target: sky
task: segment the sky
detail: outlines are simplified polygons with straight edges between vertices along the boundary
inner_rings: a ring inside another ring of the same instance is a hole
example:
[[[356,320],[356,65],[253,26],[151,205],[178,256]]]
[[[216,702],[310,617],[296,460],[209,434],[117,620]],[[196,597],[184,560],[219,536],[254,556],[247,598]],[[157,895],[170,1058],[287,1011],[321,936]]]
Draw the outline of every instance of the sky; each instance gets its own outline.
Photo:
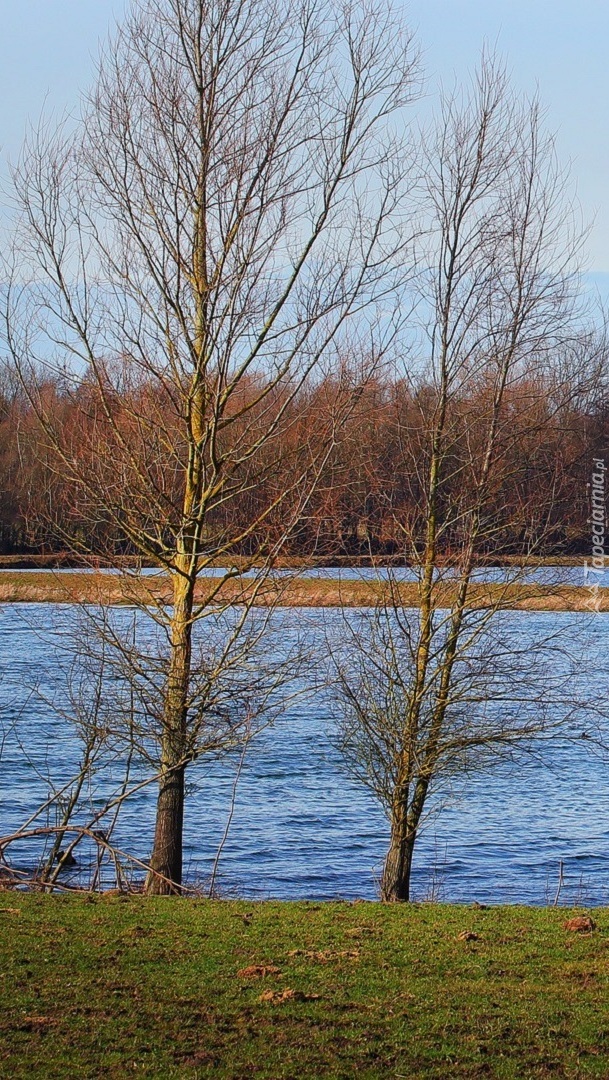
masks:
[[[587,267],[592,278],[609,287],[609,144],[607,114],[609,103],[609,4],[604,0],[414,0],[406,6],[407,18],[418,36],[427,80],[425,110],[429,108],[440,81],[450,87],[456,79],[465,79],[477,63],[484,43],[495,48],[506,61],[515,89],[529,94],[537,89],[547,112],[547,127],[556,134],[559,159],[570,166],[585,221],[592,223],[587,246]],[[6,160],[17,156],[28,123],[37,121],[43,107],[60,115],[78,107],[79,95],[91,83],[95,53],[115,18],[124,10],[124,0],[0,0],[0,175],[7,176]]]

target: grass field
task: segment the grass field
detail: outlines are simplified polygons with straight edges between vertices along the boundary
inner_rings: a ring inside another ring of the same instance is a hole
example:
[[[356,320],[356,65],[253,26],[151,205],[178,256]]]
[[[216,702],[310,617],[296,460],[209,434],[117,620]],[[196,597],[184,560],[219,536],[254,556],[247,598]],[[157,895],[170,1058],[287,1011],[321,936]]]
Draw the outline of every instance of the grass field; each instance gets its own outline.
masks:
[[[131,1076],[287,1080],[374,1078],[543,1078],[609,1077],[609,911],[594,912],[598,927],[588,935],[565,930],[565,910],[512,907],[482,909],[435,905],[385,906],[369,903],[256,903],[108,896],[90,898],[37,896],[6,892],[0,894],[0,1075],[4,1078],[119,1078]]]
[[[87,575],[67,572],[59,574],[30,570],[18,572],[3,569],[0,573],[0,602],[75,602],[127,604],[137,601],[170,603],[171,594],[166,580],[92,573]],[[296,576],[292,579],[269,580],[258,593],[256,603],[296,607],[351,607],[372,606],[382,602],[387,587],[380,581],[319,579]],[[495,605],[516,610],[586,610],[609,611],[609,589],[600,589],[596,595],[588,588],[573,586],[547,586],[532,584],[475,584],[470,587],[470,606],[483,607]],[[196,590],[200,601],[210,596],[215,600],[240,602],[247,597],[250,586],[246,578],[229,580],[217,594],[218,580],[202,576]],[[418,585],[414,583],[401,583],[398,588],[400,598],[405,606],[417,606],[419,599]],[[454,587],[446,583],[437,587],[437,606],[449,606],[454,596]]]

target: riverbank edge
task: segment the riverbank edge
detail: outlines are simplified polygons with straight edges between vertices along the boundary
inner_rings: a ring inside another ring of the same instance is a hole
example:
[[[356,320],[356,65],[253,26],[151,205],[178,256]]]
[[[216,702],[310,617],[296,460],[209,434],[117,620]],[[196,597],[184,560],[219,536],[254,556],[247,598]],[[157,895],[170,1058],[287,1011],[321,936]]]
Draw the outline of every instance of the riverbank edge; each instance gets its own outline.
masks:
[[[106,557],[91,555],[78,555],[67,551],[43,555],[30,553],[0,554],[0,570],[11,569],[34,569],[120,568],[135,570],[139,567],[153,568],[155,564],[135,556],[116,556],[111,562]],[[272,564],[278,569],[343,568],[400,568],[413,566],[412,562],[403,555],[320,555],[316,556],[278,556]],[[585,562],[590,560],[590,556],[585,554],[566,555],[524,556],[479,556],[476,565],[480,567],[488,566],[534,568],[550,566],[583,567]],[[238,568],[266,565],[264,561],[236,555],[231,562]],[[206,564],[213,567],[227,565],[222,559],[213,559]],[[438,557],[438,565],[451,565],[450,559]]]
[[[384,581],[322,579],[297,576],[280,580],[271,578],[255,589],[246,578],[233,577],[219,585],[219,579],[201,576],[197,588],[197,601],[203,604],[236,604],[253,601],[258,606],[305,607],[375,607],[394,599],[405,607],[417,607],[419,603],[418,583],[401,583],[393,585],[391,591]],[[119,605],[148,604],[168,605],[171,601],[171,592],[166,578],[141,578],[134,574],[75,573],[27,570],[16,572],[0,571],[0,603],[77,603]],[[513,583],[503,584],[473,583],[469,592],[469,606],[473,608],[500,608],[516,610],[609,612],[609,589],[593,589],[583,586],[556,586]],[[443,582],[437,586],[436,600],[438,607],[449,607],[455,595],[455,587]]]
[[[396,1076],[437,1080],[490,1076],[505,1080],[529,1076],[609,1076],[609,908],[594,909],[592,932],[574,933],[565,923],[583,909],[433,904],[387,905],[371,902],[212,901],[113,895],[45,896],[4,892],[0,896],[0,951],[4,976],[0,981],[0,1074],[13,1077],[128,1077],[139,1071],[150,1077],[244,1078],[254,1076],[269,1080]]]

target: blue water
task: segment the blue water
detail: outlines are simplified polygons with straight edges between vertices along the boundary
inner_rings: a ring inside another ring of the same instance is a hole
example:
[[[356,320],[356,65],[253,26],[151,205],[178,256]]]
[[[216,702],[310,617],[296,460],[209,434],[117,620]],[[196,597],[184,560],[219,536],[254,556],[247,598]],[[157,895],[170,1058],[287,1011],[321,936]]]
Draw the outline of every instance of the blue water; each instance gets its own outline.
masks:
[[[601,753],[589,753],[589,743],[555,739],[537,751],[473,776],[436,796],[417,848],[413,885],[414,897],[458,901],[546,903],[554,898],[560,860],[564,863],[563,903],[609,904],[609,763]],[[388,832],[385,816],[370,792],[347,775],[333,741],[333,725],[325,691],[312,688],[310,694],[288,702],[284,714],[256,737],[246,757],[237,790],[233,821],[219,866],[218,889],[226,895],[314,899],[374,897]],[[56,786],[68,780],[77,760],[78,744],[69,720],[71,708],[66,689],[70,658],[55,651],[74,615],[69,605],[27,604],[0,608],[0,833],[4,835],[19,827],[49,790],[49,777]],[[192,880],[206,880],[227,820],[237,762],[236,753],[216,760],[204,760],[191,769],[185,834],[187,873]],[[604,673],[609,647],[609,615],[519,612],[509,615],[531,640],[553,629],[566,638],[589,625],[589,643],[579,675],[581,683],[590,687],[590,701],[608,693]],[[144,859],[149,851],[154,812],[154,789],[148,786],[127,804],[114,838],[119,847]],[[272,616],[283,640],[302,632],[322,650],[326,639],[341,634],[341,616],[337,611],[278,611]],[[15,864],[25,870],[32,864],[33,844],[12,848]],[[90,796],[92,805],[111,780],[112,768],[101,771]],[[590,719],[583,710],[577,721],[586,730]],[[116,618],[128,620],[131,613],[120,608]]]

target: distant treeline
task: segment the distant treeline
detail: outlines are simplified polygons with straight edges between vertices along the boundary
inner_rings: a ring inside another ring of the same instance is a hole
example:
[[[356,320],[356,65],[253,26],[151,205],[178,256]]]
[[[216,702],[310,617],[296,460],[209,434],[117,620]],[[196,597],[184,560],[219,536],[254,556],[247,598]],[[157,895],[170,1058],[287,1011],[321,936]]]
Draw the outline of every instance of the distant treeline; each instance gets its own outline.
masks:
[[[296,516],[282,549],[287,557],[399,556],[406,548],[405,538],[418,535],[425,511],[423,504],[430,432],[436,403],[433,385],[376,379],[355,390],[353,406],[340,422],[324,453],[319,444],[328,438],[328,414],[336,397],[336,375],[304,390],[288,407],[287,419],[267,446],[268,467],[249,476],[247,460],[232,482],[231,498],[216,508],[205,542],[213,550],[214,531],[236,537],[262,508],[272,505],[274,492],[284,491],[310,460],[323,460],[315,486]],[[158,387],[144,384],[101,398],[99,387],[85,378],[76,389],[49,382],[36,389],[44,398],[45,425],[52,416],[53,438],[40,422],[26,392],[5,373],[0,378],[0,553],[49,553],[66,550],[121,556],[134,553],[127,537],[111,525],[64,480],[56,435],[73,458],[81,456],[83,470],[99,470],[100,487],[124,488],[126,501],[130,499],[130,477],[114,473],[112,448],[107,439],[107,408],[112,408],[112,425],[122,425],[131,447],[140,447],[140,460],[132,463],[150,475],[167,500],[167,530],[172,530],[173,505],[178,519],[181,499],[178,424],[175,402]],[[540,556],[587,553],[590,543],[589,485],[593,457],[602,457],[609,442],[609,405],[602,400],[574,400],[567,410],[544,395],[543,385],[521,384],[506,396],[501,419],[507,433],[491,502],[485,506],[487,525],[480,557],[534,553]],[[459,515],[455,511],[475,482],[476,422],[490,407],[485,385],[470,386],[452,402],[452,435],[446,451],[452,462],[441,492],[440,511],[450,524],[443,534],[443,554],[448,558],[459,550]],[[284,532],[291,505],[283,499],[275,516],[271,511],[240,551],[245,555],[266,550]],[[256,394],[260,384],[253,379],[244,393]],[[256,424],[255,409],[244,422]]]

